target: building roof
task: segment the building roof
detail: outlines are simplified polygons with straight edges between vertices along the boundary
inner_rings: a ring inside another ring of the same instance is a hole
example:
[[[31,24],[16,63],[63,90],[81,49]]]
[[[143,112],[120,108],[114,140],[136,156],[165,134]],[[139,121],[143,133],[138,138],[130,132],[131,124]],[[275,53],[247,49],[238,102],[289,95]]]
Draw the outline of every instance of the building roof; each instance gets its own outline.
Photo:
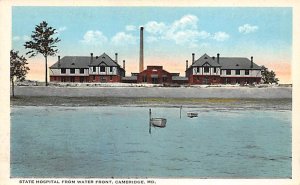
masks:
[[[97,57],[93,57],[93,60],[91,64],[89,65],[92,66],[97,66],[101,65],[110,66],[119,66],[116,62],[109,57],[106,53],[103,53],[101,56]]]
[[[101,56],[97,57],[93,57],[93,60],[91,64],[90,65],[91,59],[91,57],[89,56],[67,56],[63,57],[60,61],[60,66],[58,66],[58,61],[49,68],[89,68],[89,66],[97,66],[102,65],[106,66],[119,67],[122,69],[119,64],[118,64],[113,60],[105,53],[104,52]]]
[[[212,58],[206,54],[205,54],[202,56],[191,65],[188,69],[192,68],[190,67],[202,66],[207,63],[211,66],[216,67],[221,67],[221,69],[254,69],[259,70],[262,68],[253,62],[253,67],[251,67],[251,62],[248,58],[238,57],[219,57],[219,65],[217,62],[217,57]]]
[[[251,62],[248,58],[232,57],[220,57],[219,62],[220,60],[221,69],[257,69],[259,70],[262,68],[259,66],[253,62],[253,67],[251,68]]]
[[[194,66],[202,66],[207,63],[211,66],[215,67],[219,67],[221,65],[217,63],[216,59],[214,60],[212,59],[214,58],[212,58],[205,53],[204,55],[203,55],[191,65]]]
[[[60,61],[60,66],[58,66],[58,61],[49,68],[89,68],[90,57],[82,56],[64,56]]]

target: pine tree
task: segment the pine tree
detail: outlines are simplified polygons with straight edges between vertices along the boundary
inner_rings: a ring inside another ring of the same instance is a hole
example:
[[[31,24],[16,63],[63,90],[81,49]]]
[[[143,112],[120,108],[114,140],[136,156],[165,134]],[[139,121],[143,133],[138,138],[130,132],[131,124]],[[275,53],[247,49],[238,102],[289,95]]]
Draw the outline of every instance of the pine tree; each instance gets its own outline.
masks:
[[[22,56],[19,56],[18,51],[15,51],[11,50],[10,53],[10,78],[12,89],[12,94],[14,98],[14,85],[16,80],[22,81],[25,80],[26,76],[27,72],[28,74],[29,67],[25,66],[28,64],[26,58]]]
[[[276,75],[274,71],[273,70],[269,71],[268,68],[267,68],[264,66],[262,66],[262,80],[264,84],[274,84],[272,83],[278,84],[279,79],[275,77],[277,76]]]
[[[61,41],[60,40],[59,38],[54,36],[55,32],[56,34],[56,29],[50,27],[46,21],[42,21],[39,25],[36,25],[35,30],[31,33],[33,33],[31,36],[31,40],[26,42],[25,43],[24,45],[26,49],[30,49],[31,50],[25,54],[30,55],[29,58],[36,56],[37,54],[41,54],[44,56],[45,60],[45,82],[46,86],[48,85],[47,76],[48,76],[47,71],[47,57],[50,56],[54,56],[58,51],[59,50],[55,48],[57,47],[55,44]]]

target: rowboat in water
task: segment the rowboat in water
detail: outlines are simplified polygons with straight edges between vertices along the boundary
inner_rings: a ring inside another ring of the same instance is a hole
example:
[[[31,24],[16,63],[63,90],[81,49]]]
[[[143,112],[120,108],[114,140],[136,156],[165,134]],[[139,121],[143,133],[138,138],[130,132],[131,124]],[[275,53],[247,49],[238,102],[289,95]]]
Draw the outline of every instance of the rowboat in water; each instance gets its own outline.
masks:
[[[198,113],[194,112],[187,112],[187,116],[191,118],[196,117],[198,117]]]
[[[149,132],[151,135],[151,127],[157,127],[162,128],[166,127],[166,125],[167,119],[163,118],[152,118],[151,115],[151,109],[149,109]]]
[[[155,127],[165,127],[166,125],[167,120],[164,118],[151,118],[150,121],[151,125]]]

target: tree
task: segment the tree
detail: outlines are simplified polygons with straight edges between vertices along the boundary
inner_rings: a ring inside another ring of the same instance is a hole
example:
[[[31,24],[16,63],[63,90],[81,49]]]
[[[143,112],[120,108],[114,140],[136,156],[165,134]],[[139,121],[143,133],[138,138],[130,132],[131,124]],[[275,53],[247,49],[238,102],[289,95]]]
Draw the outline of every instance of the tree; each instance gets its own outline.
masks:
[[[59,38],[54,36],[56,29],[53,28],[49,26],[47,22],[43,21],[38,25],[36,25],[35,30],[31,33],[33,33],[31,36],[31,40],[26,42],[25,43],[24,45],[26,49],[30,49],[31,50],[25,54],[30,54],[29,58],[36,56],[37,54],[41,54],[44,56],[45,60],[45,82],[46,86],[48,85],[47,78],[48,74],[47,73],[47,57],[50,56],[54,56],[58,51],[59,50],[55,48],[57,47],[55,44],[61,41],[60,40]]]
[[[29,67],[25,66],[28,64],[26,58],[22,56],[19,56],[18,51],[15,51],[11,50],[10,53],[10,79],[12,87],[12,94],[14,98],[14,85],[15,80],[19,80],[21,81],[25,80],[26,74],[28,73]]]
[[[273,83],[278,84],[279,79],[277,78],[276,77],[276,76],[275,72],[271,70],[272,71],[267,70],[269,69],[264,66],[262,66],[262,79],[264,84],[271,84]]]

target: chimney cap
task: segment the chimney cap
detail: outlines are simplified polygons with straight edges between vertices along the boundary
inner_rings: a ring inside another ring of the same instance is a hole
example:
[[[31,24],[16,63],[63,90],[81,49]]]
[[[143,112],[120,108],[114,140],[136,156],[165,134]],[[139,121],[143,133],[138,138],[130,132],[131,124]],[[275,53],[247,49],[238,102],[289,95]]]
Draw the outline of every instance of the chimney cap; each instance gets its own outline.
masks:
[[[93,54],[94,53],[90,53],[91,57]]]
[[[192,55],[195,55],[195,53],[192,53]]]
[[[218,52],[217,55],[220,55]]]
[[[142,30],[145,28],[142,26],[139,28]]]

